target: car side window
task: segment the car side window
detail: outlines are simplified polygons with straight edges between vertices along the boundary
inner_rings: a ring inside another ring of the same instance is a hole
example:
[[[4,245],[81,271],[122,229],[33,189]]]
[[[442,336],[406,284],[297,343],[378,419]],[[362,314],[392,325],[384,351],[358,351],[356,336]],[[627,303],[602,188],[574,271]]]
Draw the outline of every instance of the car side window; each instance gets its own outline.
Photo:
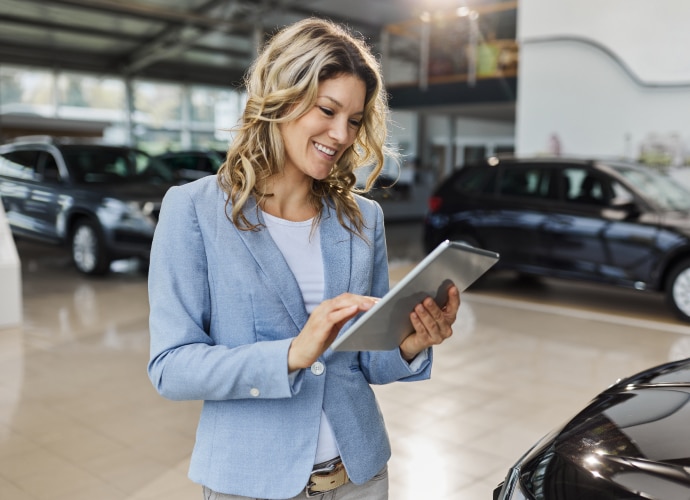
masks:
[[[2,164],[0,167],[2,174],[21,179],[31,180],[35,179],[35,171],[39,152],[32,150],[18,150],[5,153],[2,156]]]
[[[566,196],[568,201],[586,205],[605,206],[609,206],[614,196],[614,190],[611,180],[599,173],[582,168],[573,168],[566,168],[563,172],[569,186]]]
[[[478,166],[464,167],[454,175],[453,181],[448,187],[450,192],[467,195],[474,195],[483,193],[490,194],[495,191],[495,187],[496,169],[491,167],[482,165]]]
[[[551,169],[531,166],[526,168],[521,166],[515,167],[503,167],[499,185],[499,194],[503,196],[519,197],[540,198],[547,199],[552,197],[552,174]]]
[[[41,152],[37,165],[37,172],[41,177],[43,181],[54,183],[60,182],[61,178],[58,166],[54,156],[47,152]]]
[[[620,204],[631,203],[635,203],[635,196],[625,187],[617,181],[613,181],[611,185],[613,193],[613,199],[610,201]]]

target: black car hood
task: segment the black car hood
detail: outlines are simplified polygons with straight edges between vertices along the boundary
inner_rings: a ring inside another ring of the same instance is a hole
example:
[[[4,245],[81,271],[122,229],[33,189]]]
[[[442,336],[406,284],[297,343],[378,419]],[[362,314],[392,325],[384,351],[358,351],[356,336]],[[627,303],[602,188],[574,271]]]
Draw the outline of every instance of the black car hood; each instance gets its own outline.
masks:
[[[561,429],[544,440],[520,461],[521,484],[537,498],[548,500],[567,500],[581,498],[596,500],[626,498],[672,499],[690,498],[690,359],[659,366],[618,382],[595,398],[587,407]]]

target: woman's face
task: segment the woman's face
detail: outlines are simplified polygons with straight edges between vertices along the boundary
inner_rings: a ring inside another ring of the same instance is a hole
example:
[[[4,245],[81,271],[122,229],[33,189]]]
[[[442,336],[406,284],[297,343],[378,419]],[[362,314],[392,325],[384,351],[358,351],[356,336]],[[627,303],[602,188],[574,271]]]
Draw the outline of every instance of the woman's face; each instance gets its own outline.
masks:
[[[286,155],[284,169],[286,175],[301,175],[320,180],[326,178],[345,150],[353,144],[361,124],[365,102],[365,84],[355,76],[345,75],[320,82],[316,102],[312,109],[298,119],[279,125],[285,147]]]

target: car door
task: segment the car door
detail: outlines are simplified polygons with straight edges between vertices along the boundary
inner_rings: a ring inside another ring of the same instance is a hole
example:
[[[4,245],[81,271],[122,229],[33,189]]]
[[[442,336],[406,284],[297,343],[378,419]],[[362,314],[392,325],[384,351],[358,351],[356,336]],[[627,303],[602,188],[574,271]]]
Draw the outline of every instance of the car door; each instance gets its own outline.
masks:
[[[31,208],[31,195],[35,181],[35,170],[39,151],[34,150],[20,149],[3,152],[0,162],[0,195],[6,215],[13,232],[31,235],[39,235],[39,229]]]
[[[486,248],[500,252],[503,266],[527,272],[539,272],[545,261],[543,257],[546,251],[541,235],[541,228],[549,214],[552,199],[551,184],[552,169],[547,166],[532,164],[504,164],[500,171],[495,201],[490,209],[486,211],[481,222],[481,233]]]
[[[32,183],[30,197],[27,201],[26,211],[31,214],[36,226],[43,236],[50,239],[59,239],[59,227],[65,225],[63,206],[66,200],[62,194],[64,182],[55,157],[51,152],[43,151],[38,153],[34,178],[35,182]]]
[[[557,276],[583,279],[634,286],[648,271],[652,252],[658,232],[656,223],[640,224],[639,215],[631,215],[630,209],[617,208],[616,201],[621,199],[634,200],[633,194],[605,173],[584,166],[567,166],[561,170],[564,189],[560,200],[543,226],[543,239],[549,246],[549,261]]]

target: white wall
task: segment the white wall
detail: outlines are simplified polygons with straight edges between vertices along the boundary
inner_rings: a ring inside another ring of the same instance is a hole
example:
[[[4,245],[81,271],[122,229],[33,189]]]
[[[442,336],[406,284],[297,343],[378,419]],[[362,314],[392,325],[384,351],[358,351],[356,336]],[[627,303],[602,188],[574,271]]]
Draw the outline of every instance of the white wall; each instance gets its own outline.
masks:
[[[690,57],[686,54],[690,43],[690,31],[686,27],[690,14],[690,3],[685,0],[607,0],[603,1],[585,0],[522,0],[518,12],[518,39],[520,46],[520,71],[516,112],[516,152],[521,155],[547,153],[552,147],[552,136],[557,136],[562,154],[593,155],[637,158],[643,150],[656,149],[674,157],[673,163],[681,163],[690,153],[690,121],[687,116],[690,108]]]

